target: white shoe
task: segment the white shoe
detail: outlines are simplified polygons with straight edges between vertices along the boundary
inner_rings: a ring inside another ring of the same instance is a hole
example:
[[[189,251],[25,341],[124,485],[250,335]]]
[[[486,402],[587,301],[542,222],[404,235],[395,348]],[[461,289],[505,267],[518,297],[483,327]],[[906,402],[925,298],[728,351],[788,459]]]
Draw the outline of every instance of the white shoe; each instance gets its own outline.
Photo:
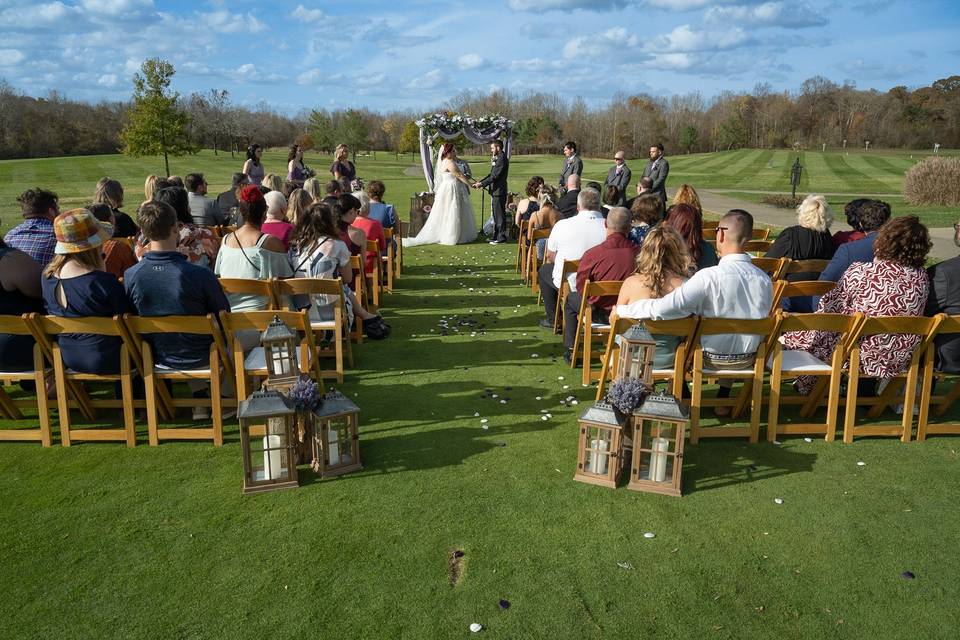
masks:
[[[193,407],[192,414],[192,419],[195,421],[204,421],[209,420],[211,416],[210,411],[208,407],[199,407]]]

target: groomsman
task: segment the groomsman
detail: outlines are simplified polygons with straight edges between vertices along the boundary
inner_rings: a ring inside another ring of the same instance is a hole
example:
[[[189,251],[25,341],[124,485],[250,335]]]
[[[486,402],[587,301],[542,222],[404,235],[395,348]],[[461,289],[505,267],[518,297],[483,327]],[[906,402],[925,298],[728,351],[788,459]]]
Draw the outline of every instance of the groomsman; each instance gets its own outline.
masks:
[[[669,165],[667,161],[663,156],[663,145],[659,143],[650,147],[649,154],[650,161],[644,171],[642,176],[649,177],[652,181],[652,186],[651,191],[657,195],[665,203],[667,198],[665,184],[669,171]]]
[[[605,180],[602,193],[605,193],[607,185],[612,185],[616,187],[620,195],[620,201],[618,204],[622,206],[626,201],[626,190],[631,180],[632,174],[630,169],[625,163],[625,155],[623,151],[617,151],[614,157],[615,165],[609,169],[608,174]]]
[[[563,152],[565,159],[560,177],[559,184],[561,193],[565,193],[567,186],[567,180],[570,175],[582,176],[583,168],[583,163],[577,152],[577,147],[576,143],[572,141],[568,141],[563,148]]]
[[[506,201],[508,193],[507,179],[509,166],[509,161],[503,151],[503,143],[499,139],[491,142],[490,149],[492,155],[490,174],[481,180],[473,184],[474,188],[488,188],[491,195],[492,211],[495,226],[493,236],[489,244],[493,245],[507,242],[507,233]]]

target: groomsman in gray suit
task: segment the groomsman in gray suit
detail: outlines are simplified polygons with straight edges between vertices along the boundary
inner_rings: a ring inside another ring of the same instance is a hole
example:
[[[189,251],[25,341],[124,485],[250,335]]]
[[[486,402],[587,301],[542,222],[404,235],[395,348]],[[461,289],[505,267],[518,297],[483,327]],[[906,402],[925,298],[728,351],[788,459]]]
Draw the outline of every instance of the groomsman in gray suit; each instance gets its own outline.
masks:
[[[651,191],[660,197],[663,202],[666,203],[666,190],[665,185],[669,170],[669,165],[663,154],[663,145],[659,143],[650,147],[649,153],[650,161],[645,169],[643,173],[643,177],[650,177],[653,183]]]
[[[622,206],[626,201],[625,195],[632,176],[631,170],[625,163],[625,155],[623,151],[617,151],[614,156],[615,166],[611,167],[603,185],[605,193],[607,185],[612,185],[617,188],[620,196],[619,206]]]
[[[576,143],[572,141],[568,141],[563,148],[563,152],[565,159],[560,177],[559,184],[561,193],[565,193],[567,186],[567,180],[569,176],[575,174],[582,177],[583,167],[583,163],[577,153],[577,147]]]

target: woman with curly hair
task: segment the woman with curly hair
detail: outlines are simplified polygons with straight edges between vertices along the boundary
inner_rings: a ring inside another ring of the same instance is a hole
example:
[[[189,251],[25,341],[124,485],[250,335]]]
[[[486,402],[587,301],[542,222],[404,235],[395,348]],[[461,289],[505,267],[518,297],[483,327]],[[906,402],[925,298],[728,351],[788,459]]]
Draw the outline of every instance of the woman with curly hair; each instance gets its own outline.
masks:
[[[818,313],[861,314],[869,316],[922,316],[929,291],[929,283],[924,267],[927,254],[932,246],[927,229],[915,215],[892,219],[879,230],[874,245],[874,261],[869,263],[853,263],[845,272],[835,288],[820,298]],[[920,337],[901,334],[880,334],[861,338],[861,374],[874,379],[861,381],[861,395],[872,395],[878,379],[894,377],[905,370],[919,341]],[[816,331],[786,333],[785,344],[786,349],[807,351],[824,362],[829,362],[839,337],[836,333]],[[800,393],[810,393],[816,378],[801,376],[796,382]]]
[[[631,230],[627,236],[636,246],[641,246],[646,236],[654,226],[660,223],[663,218],[663,202],[655,195],[650,194],[639,196],[632,201],[631,210],[632,215]]]
[[[672,205],[685,204],[693,206],[700,214],[702,217],[702,206],[698,195],[696,191],[691,185],[685,184],[681,184],[675,193]]]
[[[685,240],[675,229],[664,225],[660,225],[653,228],[647,233],[636,260],[636,272],[623,282],[616,305],[627,305],[639,300],[661,298],[680,286],[686,281],[692,262]],[[654,361],[654,368],[661,369],[671,367],[680,338],[675,336],[653,336],[657,343]],[[659,203],[659,197],[649,196]]]
[[[544,184],[544,179],[540,176],[533,176],[528,181],[525,190],[526,197],[517,203],[514,224],[519,227],[521,220],[530,220],[531,216],[540,209],[539,194],[540,196],[540,189]]]
[[[700,211],[693,205],[684,203],[671,206],[667,213],[665,223],[679,232],[684,239],[693,263],[691,275],[694,272],[704,268],[718,265],[719,261],[714,246],[703,240],[702,231],[702,217]]]

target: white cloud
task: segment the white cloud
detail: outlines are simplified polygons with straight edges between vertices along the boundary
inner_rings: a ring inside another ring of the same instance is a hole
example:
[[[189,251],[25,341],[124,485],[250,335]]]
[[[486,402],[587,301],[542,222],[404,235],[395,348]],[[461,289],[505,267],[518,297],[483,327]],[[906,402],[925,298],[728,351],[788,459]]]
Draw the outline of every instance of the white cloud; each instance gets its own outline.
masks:
[[[10,66],[18,64],[23,61],[26,57],[21,51],[14,49],[0,49],[0,66]]]
[[[609,10],[627,5],[627,0],[508,0],[508,6],[515,11],[537,11],[585,9],[599,11]]]
[[[222,10],[213,12],[198,14],[199,25],[223,34],[250,33],[257,33],[265,30],[266,26],[261,22],[250,12],[244,15]]]
[[[708,7],[712,5],[749,3],[749,0],[645,0],[644,4],[649,7],[660,9],[683,12]]]
[[[484,63],[484,59],[479,55],[475,53],[469,53],[459,57],[458,61],[458,65],[461,70],[472,70],[481,67]]]
[[[113,16],[127,16],[138,13],[142,10],[148,9],[152,9],[154,5],[152,0],[81,0],[80,5],[84,10],[92,13]]]
[[[509,70],[514,71],[520,71],[539,72],[549,70],[558,70],[566,65],[558,60],[545,60],[541,58],[531,58],[533,59],[512,60],[508,65]]]
[[[327,20],[329,17],[322,11],[318,9],[309,9],[299,4],[292,13],[292,16],[297,19],[306,22],[318,22]]]
[[[57,1],[50,3],[45,3],[29,6],[21,6],[13,7],[0,11],[0,24],[4,25],[5,30],[11,28],[16,31],[27,31],[56,25],[70,16],[75,16],[79,13],[76,7],[68,6],[61,2]]]
[[[434,89],[447,81],[446,76],[438,69],[434,69],[420,77],[412,80],[407,84],[407,88],[415,90]]]
[[[608,56],[621,54],[624,50],[636,47],[640,42],[637,35],[622,27],[614,27],[600,34],[587,35],[574,37],[565,44],[563,50],[564,57],[569,60],[584,58],[600,58]]]
[[[118,83],[118,76],[115,74],[103,74],[98,78],[97,83],[98,85],[110,88],[115,87]]]
[[[304,85],[313,84],[322,80],[325,76],[325,72],[322,69],[314,68],[300,74],[297,78],[297,84]]]
[[[263,71],[257,66],[251,63],[245,63],[229,74],[232,77],[239,76],[248,82],[259,83],[270,83],[283,82],[285,78],[275,73],[267,73]]]
[[[766,2],[757,6],[744,6],[712,7],[706,11],[704,18],[705,22],[721,25],[745,25],[763,27],[779,27],[795,29],[827,25],[828,20],[805,3],[788,3],[780,1],[775,2]]]
[[[670,33],[654,38],[647,49],[653,52],[682,52],[730,49],[747,44],[750,39],[746,32],[738,27],[713,32],[693,30],[689,25],[684,24],[673,29]]]

